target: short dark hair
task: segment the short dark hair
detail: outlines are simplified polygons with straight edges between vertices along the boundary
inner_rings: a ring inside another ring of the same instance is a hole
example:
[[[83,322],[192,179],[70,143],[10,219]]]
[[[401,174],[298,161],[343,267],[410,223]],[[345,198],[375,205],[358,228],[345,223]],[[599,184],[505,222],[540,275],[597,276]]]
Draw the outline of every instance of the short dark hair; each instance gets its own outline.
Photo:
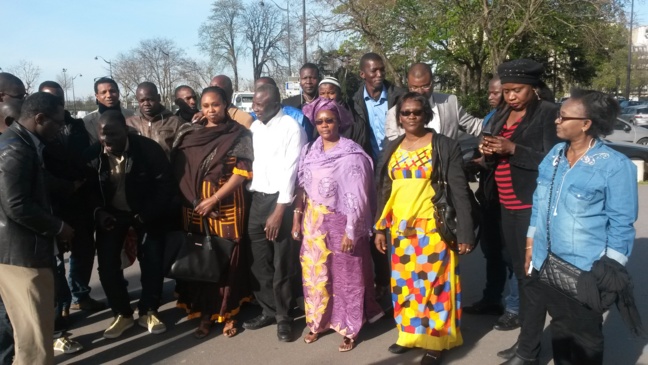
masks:
[[[0,92],[4,92],[11,91],[17,86],[22,86],[24,89],[24,84],[21,79],[10,73],[6,72],[0,72]]]
[[[144,81],[137,85],[136,91],[142,89],[146,89],[151,91],[155,93],[153,94],[159,94],[157,86],[153,83],[148,81]]]
[[[63,90],[62,86],[58,83],[54,81],[43,81],[39,86],[38,91],[42,91],[45,88],[52,88],[59,89]]]
[[[103,112],[99,118],[99,124],[117,123],[124,126],[125,127],[127,126],[126,121],[126,119],[121,111],[115,110],[108,110],[104,112]]]
[[[20,119],[24,120],[35,117],[36,115],[41,113],[50,116],[54,115],[62,106],[58,97],[49,93],[39,91],[28,96],[23,103],[20,114]]]
[[[277,86],[276,82],[273,78],[265,76],[264,77],[260,77],[255,81],[257,82],[261,81],[262,82],[265,84],[269,84],[272,85]]]
[[[316,71],[319,79],[320,73],[319,69],[317,65],[313,63],[305,63],[300,69],[300,74],[302,70],[309,69]]]
[[[381,56],[376,53],[372,52],[370,52],[365,54],[361,57],[359,67],[360,65],[360,70],[363,70],[367,62],[371,61],[378,62],[384,62]]]
[[[571,91],[571,100],[580,102],[585,110],[585,116],[591,120],[591,125],[586,133],[595,138],[609,135],[613,132],[617,117],[620,113],[620,107],[618,101],[610,95],[598,91],[592,90],[575,89]]]
[[[267,93],[270,99],[270,101],[279,103],[281,100],[281,96],[278,88],[274,85],[269,84],[265,84],[258,87],[255,92],[263,92]]]
[[[191,91],[194,95],[196,94],[194,89],[187,85],[181,85],[177,87],[176,87],[174,91],[174,97],[177,98],[177,94],[178,94],[180,90],[187,89],[191,90]]]
[[[112,84],[117,90],[118,91],[119,91],[119,87],[117,83],[111,78],[107,77],[102,77],[98,79],[97,79],[94,84],[94,89],[95,95],[98,91],[98,85],[108,83]]]
[[[230,101],[228,100],[227,93],[222,88],[215,86],[209,86],[211,87],[204,88],[201,94],[201,98],[205,96],[205,94],[210,93],[214,93],[218,94],[225,103],[226,105],[226,110],[230,105]],[[227,111],[226,114],[228,114]]]
[[[400,127],[400,114],[401,108],[405,101],[415,101],[420,103],[422,107],[424,120],[426,121],[425,124],[432,119],[433,113],[429,99],[422,94],[415,92],[409,92],[402,96],[396,106],[396,113],[397,123]]]

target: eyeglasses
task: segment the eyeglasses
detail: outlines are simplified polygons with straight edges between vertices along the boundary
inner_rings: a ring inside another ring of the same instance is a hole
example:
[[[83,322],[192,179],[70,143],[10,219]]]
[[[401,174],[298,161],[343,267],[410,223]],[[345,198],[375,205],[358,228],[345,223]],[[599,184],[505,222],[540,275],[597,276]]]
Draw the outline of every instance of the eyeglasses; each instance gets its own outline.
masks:
[[[556,119],[560,122],[558,123],[562,123],[566,121],[575,120],[588,120],[591,118],[585,117],[575,117],[561,116],[559,112],[558,112],[556,116]]]
[[[430,83],[430,84],[422,86],[409,86],[409,90],[412,92],[419,92],[417,93],[426,92],[428,91],[432,88],[433,84],[434,83]]]
[[[404,117],[407,117],[413,114],[413,115],[418,117],[423,115],[423,110],[419,109],[420,110],[402,110],[400,111],[400,115]]]
[[[324,123],[329,124],[333,124],[337,121],[335,119],[327,118],[325,119],[318,119],[314,121],[314,124],[318,126],[323,124]]]

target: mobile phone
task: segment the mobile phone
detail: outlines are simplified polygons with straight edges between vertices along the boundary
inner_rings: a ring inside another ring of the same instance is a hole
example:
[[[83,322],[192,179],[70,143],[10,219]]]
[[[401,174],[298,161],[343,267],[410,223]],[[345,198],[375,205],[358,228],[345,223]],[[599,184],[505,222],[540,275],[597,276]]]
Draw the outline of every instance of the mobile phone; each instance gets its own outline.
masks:
[[[482,131],[482,134],[485,138],[486,136],[488,137],[492,137],[493,135],[491,131]]]

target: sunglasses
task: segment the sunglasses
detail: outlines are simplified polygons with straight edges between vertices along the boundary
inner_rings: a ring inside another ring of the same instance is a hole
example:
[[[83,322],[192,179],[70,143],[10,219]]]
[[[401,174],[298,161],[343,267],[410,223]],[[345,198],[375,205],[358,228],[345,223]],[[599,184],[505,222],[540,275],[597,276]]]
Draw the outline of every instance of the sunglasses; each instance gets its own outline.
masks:
[[[583,117],[574,117],[562,116],[560,115],[560,111],[557,112],[556,119],[560,122],[558,123],[563,123],[564,121],[577,120],[588,120],[591,118]]]
[[[323,124],[324,123],[329,124],[333,124],[337,121],[335,119],[327,118],[325,119],[318,119],[314,121],[314,124],[318,126]]]
[[[400,113],[401,116],[407,117],[413,114],[413,115],[418,117],[423,115],[423,110],[419,110],[421,109],[417,110],[401,110]]]

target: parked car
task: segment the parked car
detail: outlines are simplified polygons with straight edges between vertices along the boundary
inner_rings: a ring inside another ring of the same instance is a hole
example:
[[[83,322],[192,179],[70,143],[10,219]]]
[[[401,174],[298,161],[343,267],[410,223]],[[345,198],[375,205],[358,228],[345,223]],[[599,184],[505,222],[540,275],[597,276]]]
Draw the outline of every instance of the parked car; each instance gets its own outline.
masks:
[[[620,118],[629,122],[635,125],[642,126],[648,126],[648,105],[644,104],[645,105],[641,105],[629,106],[623,109]]]
[[[632,106],[644,105],[648,103],[645,101],[644,101],[624,100],[622,101],[620,101],[620,107],[622,108],[626,108]]]
[[[254,94],[253,92],[237,92],[233,94],[232,101],[233,105],[242,110],[249,113],[252,112],[252,101]]]
[[[648,129],[641,127],[635,125],[620,118],[618,118],[616,123],[612,134],[606,137],[607,140],[614,142],[623,142],[634,143],[644,145],[648,145]]]

